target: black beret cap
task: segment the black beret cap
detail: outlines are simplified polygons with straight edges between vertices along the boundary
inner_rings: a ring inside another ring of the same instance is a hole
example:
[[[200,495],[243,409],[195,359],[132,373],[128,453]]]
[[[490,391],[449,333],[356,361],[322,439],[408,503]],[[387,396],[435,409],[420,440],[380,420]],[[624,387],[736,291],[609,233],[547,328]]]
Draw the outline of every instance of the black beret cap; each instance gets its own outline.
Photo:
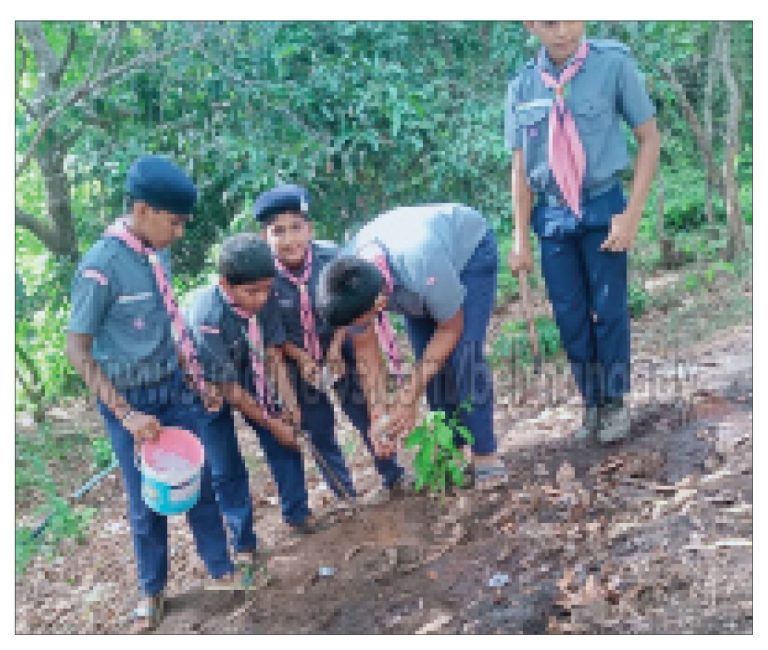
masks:
[[[194,183],[191,178],[174,163],[165,157],[152,155],[146,155],[137,159],[130,167],[126,181],[126,192],[132,199],[143,201],[153,208],[184,216],[190,215],[197,198],[197,191]]]
[[[258,196],[254,205],[253,212],[255,219],[262,223],[267,223],[273,217],[284,212],[300,213],[308,218],[309,204],[309,192],[301,186],[289,184],[284,184],[264,192]]]

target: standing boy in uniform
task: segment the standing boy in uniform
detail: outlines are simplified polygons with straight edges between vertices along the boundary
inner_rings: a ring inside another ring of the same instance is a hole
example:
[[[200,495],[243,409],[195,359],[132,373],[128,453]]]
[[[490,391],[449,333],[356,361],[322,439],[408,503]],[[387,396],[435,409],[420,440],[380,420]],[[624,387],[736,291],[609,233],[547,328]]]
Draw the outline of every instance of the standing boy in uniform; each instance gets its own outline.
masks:
[[[305,188],[294,185],[281,185],[261,194],[254,204],[254,216],[261,225],[262,235],[270,246],[278,269],[273,288],[285,332],[286,339],[283,347],[299,404],[302,426],[310,435],[315,445],[350,495],[355,495],[354,485],[334,433],[335,416],[332,403],[324,392],[318,389],[328,376],[321,371],[324,363],[328,373],[337,374],[335,388],[325,387],[336,391],[342,408],[362,436],[371,452],[368,413],[356,371],[351,346],[340,336],[332,340],[333,329],[319,317],[316,308],[317,283],[321,271],[338,253],[337,247],[313,241],[313,225],[309,215],[309,193]],[[387,493],[400,495],[406,490],[404,470],[393,458],[375,458],[374,463]],[[326,478],[326,482],[338,493],[335,482]]]
[[[495,298],[498,262],[495,235],[485,220],[476,210],[456,203],[395,208],[369,222],[345,249],[345,256],[337,258],[324,269],[318,289],[320,311],[332,326],[343,327],[350,333],[374,431],[382,430],[384,416],[390,417],[385,429],[395,440],[406,436],[415,426],[419,406],[425,390],[431,410],[444,410],[449,417],[454,415],[473,433],[473,478],[478,489],[490,489],[506,481],[506,470],[497,456],[493,425],[493,379],[484,357],[485,338]],[[386,400],[386,374],[379,348],[383,350],[396,374],[401,360],[385,310],[403,313],[408,334],[418,362],[411,376],[401,385],[388,410]],[[394,451],[394,446],[375,436],[377,454],[385,457]],[[459,408],[467,403],[469,410]]]
[[[506,143],[513,152],[511,181],[516,240],[508,260],[512,272],[533,269],[529,234],[530,222],[539,237],[542,271],[560,335],[585,407],[583,423],[575,435],[578,439],[619,440],[629,435],[630,415],[623,396],[630,390],[630,336],[627,297],[627,252],[631,249],[658,161],[660,144],[654,109],[636,65],[626,45],[610,40],[584,40],[584,21],[537,21],[524,24],[543,43],[540,52],[509,84],[505,110]],[[625,200],[619,175],[629,162],[621,119],[631,127],[639,144],[629,202]]]
[[[194,431],[204,409],[199,393],[208,395],[195,354],[186,335],[170,283],[167,257],[156,253],[183,236],[184,226],[196,200],[196,189],[191,179],[171,161],[158,156],[143,156],[130,167],[126,184],[131,212],[111,226],[81,260],[72,286],[72,309],[67,338],[67,356],[96,398],[122,472],[126,494],[141,596],[134,614],[134,631],[153,629],[162,618],[168,567],[167,518],[149,509],[141,497],[141,477],[134,460],[142,441],[155,439],[163,426],[177,426]],[[199,502],[186,514],[199,552],[210,575],[223,585],[234,581],[234,567],[227,553],[226,536],[212,488],[208,462],[203,467]]]

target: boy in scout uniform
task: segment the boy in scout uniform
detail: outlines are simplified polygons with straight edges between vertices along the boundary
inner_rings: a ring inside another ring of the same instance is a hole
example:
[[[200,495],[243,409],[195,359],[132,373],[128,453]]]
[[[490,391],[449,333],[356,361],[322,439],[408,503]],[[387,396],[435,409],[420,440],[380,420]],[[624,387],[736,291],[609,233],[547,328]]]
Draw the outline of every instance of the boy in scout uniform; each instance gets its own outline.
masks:
[[[615,41],[585,39],[583,21],[538,21],[525,23],[530,32],[539,38],[543,47],[509,84],[505,109],[505,137],[513,156],[511,180],[516,239],[508,261],[513,272],[532,269],[529,231],[531,223],[539,239],[542,270],[557,325],[585,406],[583,424],[575,434],[578,439],[611,442],[627,437],[630,427],[630,413],[623,396],[630,390],[630,335],[627,296],[627,255],[632,246],[658,161],[660,142],[653,106],[636,65],[627,47]],[[625,121],[639,142],[634,176],[628,202],[624,196],[619,174],[630,164],[621,122]]]
[[[220,252],[218,282],[196,292],[188,309],[187,317],[207,378],[222,391],[226,402],[222,411],[205,421],[201,434],[210,451],[214,484],[237,553],[246,555],[256,547],[256,538],[252,529],[252,504],[249,492],[247,471],[239,450],[235,432],[234,411],[239,411],[257,435],[278,489],[283,519],[294,531],[311,532],[317,524],[308,507],[308,496],[305,486],[302,457],[294,434],[299,423],[297,402],[284,365],[281,347],[286,339],[272,289],[276,271],[269,246],[255,233],[245,233],[225,239]],[[269,384],[274,384],[285,408],[280,410]],[[265,374],[269,371],[274,381],[270,382]]]
[[[167,519],[148,508],[141,498],[141,475],[134,462],[142,441],[156,438],[162,426],[177,426],[193,431],[204,411],[199,391],[211,402],[200,378],[198,362],[185,337],[170,283],[167,254],[157,254],[183,235],[184,226],[196,200],[196,189],[191,179],[171,161],[157,156],[145,156],[134,162],[129,171],[126,186],[131,212],[110,227],[81,260],[72,284],[72,309],[67,338],[67,356],[95,397],[121,468],[128,501],[128,518],[131,525],[141,598],[133,615],[136,632],[156,627],[163,613],[163,591],[167,580],[168,562]],[[212,488],[208,462],[203,467],[199,502],[186,514],[199,552],[211,577],[222,586],[234,581],[234,566],[228,555],[225,530]]]
[[[388,457],[395,449],[395,441],[410,433],[415,426],[418,409],[425,390],[430,407],[456,416],[474,434],[472,470],[476,487],[489,490],[507,481],[506,470],[497,455],[493,426],[493,380],[484,356],[485,339],[495,297],[498,263],[496,237],[484,218],[476,210],[456,203],[395,208],[370,221],[344,249],[344,254],[325,267],[319,283],[318,300],[320,311],[332,326],[345,327],[352,340],[373,428],[377,455]],[[411,376],[401,383],[389,408],[384,392],[387,382],[380,347],[395,374],[401,374],[401,358],[385,310],[403,313],[408,335],[418,362]],[[378,432],[390,434],[383,439]],[[468,411],[459,406],[468,404]]]
[[[299,403],[302,426],[310,435],[315,445],[350,496],[355,494],[354,486],[334,432],[335,420],[333,406],[324,390],[335,390],[342,408],[361,435],[369,450],[374,451],[368,433],[370,421],[355,367],[351,345],[339,337],[333,338],[333,329],[319,317],[316,308],[317,283],[321,271],[338,253],[337,247],[330,243],[321,243],[312,239],[313,229],[309,213],[309,193],[305,188],[294,185],[281,185],[261,194],[254,204],[254,216],[261,226],[262,234],[271,248],[278,271],[274,280],[273,289],[286,336],[283,348]],[[374,458],[374,464],[385,488],[368,498],[372,502],[393,495],[402,495],[407,489],[407,478],[395,458]],[[325,478],[334,491],[339,492],[336,482]],[[334,375],[334,388],[329,385],[330,375]]]

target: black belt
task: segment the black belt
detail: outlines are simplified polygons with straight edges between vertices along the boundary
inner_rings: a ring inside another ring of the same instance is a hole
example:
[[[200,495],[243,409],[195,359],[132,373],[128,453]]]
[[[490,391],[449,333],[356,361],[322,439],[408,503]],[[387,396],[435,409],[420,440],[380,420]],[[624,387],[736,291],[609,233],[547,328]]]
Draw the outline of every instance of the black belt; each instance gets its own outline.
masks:
[[[608,182],[599,184],[599,185],[589,189],[582,190],[581,197],[581,204],[592,201],[615,188],[620,183],[616,179],[612,179]],[[544,205],[550,207],[562,207],[567,204],[559,194],[555,194],[537,193],[537,205]]]

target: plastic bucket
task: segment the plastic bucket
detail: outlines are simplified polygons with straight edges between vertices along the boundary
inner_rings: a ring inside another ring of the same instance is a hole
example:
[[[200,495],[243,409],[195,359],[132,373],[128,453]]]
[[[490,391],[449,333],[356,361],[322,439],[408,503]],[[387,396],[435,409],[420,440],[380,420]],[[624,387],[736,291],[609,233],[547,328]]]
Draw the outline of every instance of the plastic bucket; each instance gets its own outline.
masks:
[[[161,515],[171,515],[186,512],[197,503],[200,493],[201,471],[204,460],[204,452],[202,444],[191,432],[180,428],[164,427],[156,440],[144,442],[141,446],[141,489],[143,501],[151,509]]]

